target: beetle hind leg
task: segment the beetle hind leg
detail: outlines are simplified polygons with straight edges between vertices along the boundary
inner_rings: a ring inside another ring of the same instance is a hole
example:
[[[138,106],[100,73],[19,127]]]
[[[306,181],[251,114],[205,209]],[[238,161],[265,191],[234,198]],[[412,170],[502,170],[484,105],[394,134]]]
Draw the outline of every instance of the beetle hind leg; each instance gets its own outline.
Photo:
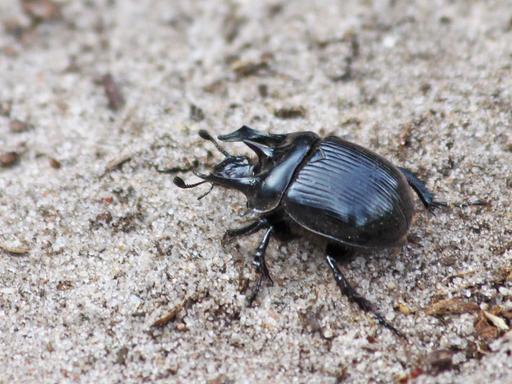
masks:
[[[427,187],[424,182],[419,179],[414,173],[406,168],[399,167],[399,169],[406,178],[409,184],[413,189],[416,193],[422,202],[426,209],[430,211],[437,208],[449,206],[444,202],[434,200],[434,195]]]
[[[256,270],[259,275],[258,281],[248,301],[250,307],[256,298],[264,280],[268,280],[272,286],[273,282],[270,275],[265,260],[265,255],[271,236],[273,232],[273,227],[269,226],[267,229],[255,253],[253,263],[256,267]]]
[[[396,335],[402,338],[406,338],[403,334],[390,324],[385,319],[375,308],[371,302],[359,294],[350,284],[336,264],[333,251],[333,246],[327,245],[326,260],[333,273],[335,280],[343,295],[344,295],[351,301],[355,303],[364,311],[372,314],[378,322],[381,325],[389,329]]]

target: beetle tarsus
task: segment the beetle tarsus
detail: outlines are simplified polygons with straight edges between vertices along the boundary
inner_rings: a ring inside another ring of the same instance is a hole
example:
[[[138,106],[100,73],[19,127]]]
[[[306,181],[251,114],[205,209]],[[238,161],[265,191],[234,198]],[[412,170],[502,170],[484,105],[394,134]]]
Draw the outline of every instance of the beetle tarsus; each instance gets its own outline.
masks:
[[[433,209],[441,208],[445,208],[449,206],[448,203],[441,201],[434,201],[430,204],[430,208]]]
[[[449,207],[448,203],[440,201],[432,201],[426,208],[432,215],[436,216],[436,210],[438,209],[445,208]]]
[[[251,307],[257,296],[261,287],[262,283],[264,279],[263,274],[260,274],[258,281],[251,294],[251,295],[248,300],[248,306]]]
[[[491,202],[490,201],[478,199],[478,200],[471,201],[459,203],[453,203],[449,206],[451,206],[459,208],[466,208],[472,206],[482,206],[487,207],[491,206]]]
[[[256,270],[259,275],[258,281],[249,299],[249,306],[251,306],[258,294],[264,280],[268,280],[272,286],[273,282],[270,275],[270,274],[266,265],[265,258],[265,254],[273,231],[273,227],[269,226],[267,229],[255,253],[253,263],[256,267]]]
[[[364,311],[372,314],[378,322],[381,325],[389,329],[396,335],[402,338],[406,337],[393,326],[385,320],[385,318],[376,310],[371,302],[362,296],[353,288],[337,266],[336,261],[333,256],[327,254],[326,257],[327,262],[332,271],[337,284],[343,294],[351,301],[355,303]]]
[[[434,195],[427,187],[425,183],[416,176],[413,172],[406,168],[400,167],[398,168],[406,178],[409,184],[418,196],[427,210],[432,213],[435,209],[449,206],[444,202],[434,200]]]

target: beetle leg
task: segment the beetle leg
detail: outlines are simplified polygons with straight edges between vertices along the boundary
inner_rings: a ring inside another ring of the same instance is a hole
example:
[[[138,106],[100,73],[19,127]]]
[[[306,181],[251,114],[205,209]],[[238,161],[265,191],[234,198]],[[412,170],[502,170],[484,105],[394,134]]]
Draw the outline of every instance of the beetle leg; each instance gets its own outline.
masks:
[[[383,316],[375,309],[373,304],[358,293],[349,283],[337,266],[334,257],[329,254],[329,248],[328,246],[326,258],[328,264],[332,271],[337,284],[343,294],[351,301],[357,304],[363,311],[371,313],[381,325],[391,330],[395,334],[400,337],[405,338],[403,334],[385,320]]]
[[[270,283],[273,284],[272,280],[265,262],[265,255],[273,230],[274,230],[272,226],[267,228],[267,229],[256,251],[253,262],[259,275],[258,281],[254,290],[249,299],[249,305],[250,307],[257,296],[259,291],[264,280],[269,280]]]
[[[247,236],[255,233],[264,228],[269,228],[270,224],[266,218],[260,218],[258,220],[240,228],[230,229],[227,230],[224,235],[222,241],[223,244],[226,244],[238,237],[243,236]]]
[[[424,182],[419,179],[414,173],[406,168],[400,167],[398,168],[406,178],[409,184],[413,189],[416,193],[422,202],[426,209],[431,211],[436,208],[442,207],[446,207],[447,203],[434,200],[434,196],[432,192],[428,189]]]

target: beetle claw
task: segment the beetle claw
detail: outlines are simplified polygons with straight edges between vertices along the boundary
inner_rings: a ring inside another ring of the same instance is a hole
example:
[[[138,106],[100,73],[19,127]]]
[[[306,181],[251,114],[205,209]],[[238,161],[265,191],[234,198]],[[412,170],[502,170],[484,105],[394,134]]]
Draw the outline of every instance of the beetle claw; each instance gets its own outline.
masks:
[[[388,329],[397,336],[401,338],[406,340],[407,338],[403,333],[398,330],[392,325],[386,321],[382,315],[378,312],[376,311],[372,311],[373,316],[374,316],[378,323]]]
[[[436,216],[436,212],[434,212],[438,209],[445,208],[449,207],[449,206],[446,202],[438,201],[433,201],[427,206],[426,210],[434,216]]]
[[[251,294],[251,295],[248,300],[248,306],[251,307],[257,296],[261,288],[261,287],[263,280],[263,276],[261,273],[260,276],[256,285]]]
[[[432,201],[432,202],[429,207],[430,210],[435,209],[445,208],[449,206],[448,203],[441,201]]]
[[[260,290],[264,281],[268,281],[269,282],[269,286],[273,286],[275,284],[270,276],[268,269],[267,269],[265,265],[262,269],[261,266],[257,266],[257,270],[259,273],[259,277],[256,285],[248,300],[248,306],[251,307],[256,298],[257,297]]]
[[[224,246],[225,246],[231,243],[235,238],[230,232],[230,230],[227,230],[224,234],[221,240],[221,245]]]
[[[450,205],[459,208],[465,208],[471,206],[484,206],[486,207],[491,206],[491,202],[489,201],[479,199],[471,202],[469,202],[455,203]]]

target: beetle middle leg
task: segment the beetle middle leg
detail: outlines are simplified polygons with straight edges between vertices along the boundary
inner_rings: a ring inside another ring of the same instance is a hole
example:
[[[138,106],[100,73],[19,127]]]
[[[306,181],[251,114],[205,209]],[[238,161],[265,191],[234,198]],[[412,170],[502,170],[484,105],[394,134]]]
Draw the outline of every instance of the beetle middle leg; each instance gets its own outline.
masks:
[[[447,207],[447,203],[434,200],[434,194],[427,188],[426,184],[417,177],[413,172],[406,168],[400,167],[398,168],[406,178],[409,184],[413,189],[416,193],[422,202],[426,209],[431,211],[436,208],[443,207]]]
[[[363,311],[371,313],[375,317],[379,324],[391,330],[395,334],[400,337],[405,338],[403,334],[385,320],[383,316],[377,311],[372,303],[357,292],[350,284],[336,264],[335,256],[337,248],[336,245],[328,245],[326,251],[326,260],[333,273],[335,280],[343,295],[344,295],[351,301],[357,304]]]
[[[266,229],[265,233],[255,253],[253,263],[259,276],[256,286],[248,300],[250,306],[256,298],[264,280],[268,280],[272,285],[273,283],[265,261],[265,254],[271,237],[274,231],[274,227],[265,216],[256,221],[242,227],[234,229],[228,229],[224,235],[222,242],[226,243],[240,236],[247,236],[255,233],[262,229]]]

